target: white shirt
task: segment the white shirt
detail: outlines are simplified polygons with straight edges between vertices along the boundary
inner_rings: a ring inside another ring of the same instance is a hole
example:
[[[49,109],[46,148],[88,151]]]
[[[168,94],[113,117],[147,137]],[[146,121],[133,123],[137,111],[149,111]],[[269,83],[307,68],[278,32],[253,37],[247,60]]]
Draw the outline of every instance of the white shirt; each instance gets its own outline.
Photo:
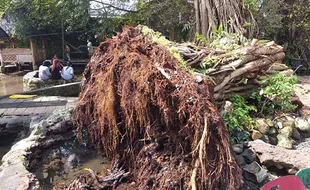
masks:
[[[63,68],[61,74],[62,78],[66,80],[69,80],[73,78],[74,72],[72,67],[70,66],[71,67],[66,66],[64,67]]]
[[[39,68],[39,78],[43,80],[48,80],[51,76],[51,74],[49,70],[49,67],[41,65]]]

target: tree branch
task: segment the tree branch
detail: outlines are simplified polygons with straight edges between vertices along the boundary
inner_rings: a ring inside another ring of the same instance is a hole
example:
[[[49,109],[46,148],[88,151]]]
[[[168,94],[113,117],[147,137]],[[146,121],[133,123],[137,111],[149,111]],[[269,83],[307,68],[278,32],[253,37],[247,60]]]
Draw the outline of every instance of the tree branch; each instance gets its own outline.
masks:
[[[101,4],[101,5],[110,7],[120,11],[128,12],[132,12],[133,13],[137,11],[135,11],[126,9],[112,5],[108,3],[103,2],[98,0],[92,0],[89,2],[93,2]],[[95,10],[99,10],[97,9],[92,9]]]

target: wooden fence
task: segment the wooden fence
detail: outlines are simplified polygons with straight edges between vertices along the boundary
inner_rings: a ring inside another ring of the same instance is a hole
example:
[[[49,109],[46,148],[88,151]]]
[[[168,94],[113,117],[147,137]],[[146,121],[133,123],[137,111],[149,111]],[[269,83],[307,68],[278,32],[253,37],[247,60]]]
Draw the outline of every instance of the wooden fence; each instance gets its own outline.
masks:
[[[2,50],[2,56],[4,64],[16,64],[31,63],[33,62],[33,58],[31,49],[21,48],[7,48]]]

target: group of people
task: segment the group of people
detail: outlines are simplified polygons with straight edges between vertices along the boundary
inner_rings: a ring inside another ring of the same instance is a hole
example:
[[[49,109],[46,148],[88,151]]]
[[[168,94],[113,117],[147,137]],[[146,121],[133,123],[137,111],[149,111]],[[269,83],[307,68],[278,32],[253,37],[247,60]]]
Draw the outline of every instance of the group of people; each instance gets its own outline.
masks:
[[[50,67],[50,62],[48,61],[44,61],[42,65],[39,68],[39,78],[43,80],[53,79],[56,80],[60,79],[69,80],[73,78],[74,76],[74,71],[72,67],[72,63],[69,61],[68,61],[66,66],[65,67],[59,59],[58,59],[56,55],[55,55],[52,60],[52,64]]]

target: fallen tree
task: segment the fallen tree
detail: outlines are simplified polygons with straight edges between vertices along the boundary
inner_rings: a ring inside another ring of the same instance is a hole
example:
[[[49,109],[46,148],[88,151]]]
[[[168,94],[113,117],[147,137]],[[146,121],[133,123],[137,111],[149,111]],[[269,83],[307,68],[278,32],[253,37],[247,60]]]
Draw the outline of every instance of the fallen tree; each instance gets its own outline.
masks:
[[[241,171],[236,163],[231,150],[229,135],[217,109],[214,105],[214,100],[222,100],[234,92],[242,93],[263,84],[257,80],[264,76],[278,72],[292,74],[281,62],[284,57],[283,48],[272,42],[262,42],[254,40],[250,43],[226,48],[202,47],[191,44],[177,44],[167,40],[154,31],[144,27],[126,27],[122,33],[102,43],[92,57],[84,72],[84,78],[78,104],[74,113],[74,119],[79,131],[80,137],[86,130],[95,145],[109,158],[113,160],[113,169],[110,176],[100,179],[92,173],[96,186],[118,184],[124,177],[136,181],[139,189],[238,189],[241,184]],[[81,186],[81,180],[75,180],[71,187]],[[195,68],[194,76],[188,67]]]
[[[241,184],[241,172],[233,155],[227,130],[225,125],[213,103],[213,82],[203,79],[198,83],[193,75],[188,72],[165,46],[155,44],[150,36],[143,33],[140,27],[135,28],[127,27],[122,33],[102,43],[92,57],[84,73],[84,80],[79,98],[79,102],[74,112],[74,119],[80,134],[87,130],[92,140],[114,164],[114,170],[122,170],[130,175],[140,189],[238,189]]]
[[[146,27],[142,27],[142,33],[150,38],[155,43],[166,47],[179,61],[184,66],[195,70],[197,75],[205,77],[207,76],[207,80],[212,80],[214,84],[214,96],[215,100],[223,100],[228,98],[233,93],[247,93],[251,89],[260,85],[264,85],[257,79],[263,78],[274,73],[282,72],[286,75],[290,75],[294,72],[288,69],[282,62],[285,57],[285,54],[282,47],[276,44],[272,41],[262,41],[255,39],[251,41],[235,35],[226,34],[227,37],[220,36],[207,47],[198,46],[191,44],[178,44],[170,41],[161,36],[160,34]]]

